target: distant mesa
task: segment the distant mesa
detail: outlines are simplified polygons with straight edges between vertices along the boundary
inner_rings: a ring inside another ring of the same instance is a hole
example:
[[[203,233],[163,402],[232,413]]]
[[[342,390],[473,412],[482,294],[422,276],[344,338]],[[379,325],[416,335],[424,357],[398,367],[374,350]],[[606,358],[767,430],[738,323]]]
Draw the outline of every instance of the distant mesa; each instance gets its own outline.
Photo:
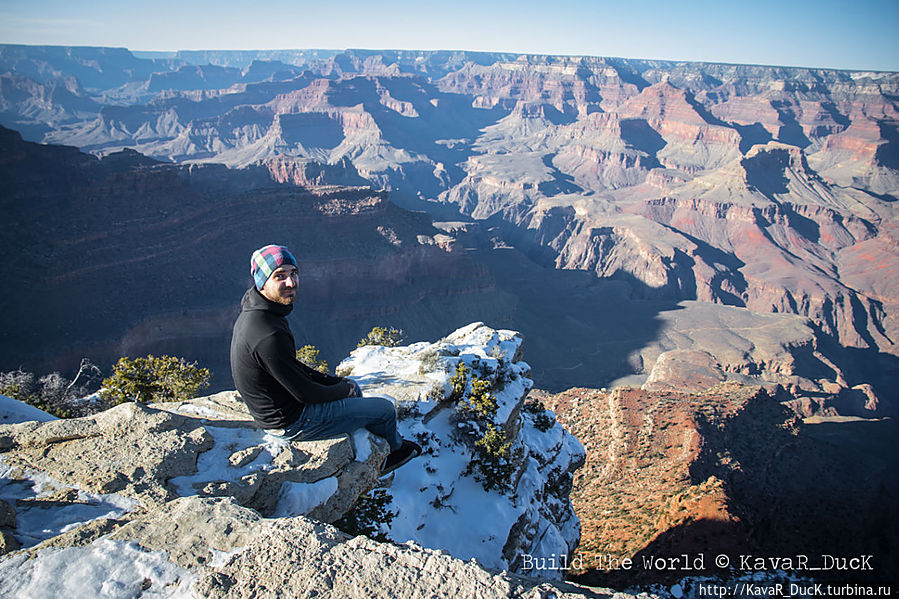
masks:
[[[367,236],[391,228],[402,244],[391,243],[389,265],[366,271],[380,280],[359,288],[359,304],[385,308],[341,308],[339,332],[325,342],[327,351],[338,353],[370,314],[388,315],[424,337],[455,323],[458,311],[478,310],[479,319],[517,328],[541,340],[533,350],[546,359],[545,386],[646,384],[665,351],[695,351],[710,355],[710,373],[787,385],[806,405],[831,406],[868,384],[880,412],[896,404],[899,291],[892,265],[899,262],[894,206],[899,193],[896,98],[899,75],[886,73],[587,57],[559,57],[457,52],[296,50],[243,52],[131,53],[124,49],[4,46],[0,46],[0,123],[31,141],[76,147],[87,154],[111,157],[86,177],[62,166],[17,166],[7,175],[20,200],[12,210],[24,223],[36,220],[23,206],[67,194],[76,213],[99,184],[101,203],[118,198],[139,206],[158,204],[140,220],[109,220],[117,209],[104,207],[75,239],[80,245],[98,230],[115,237],[117,224],[154,231],[156,214],[169,213],[170,237],[146,237],[145,247],[157,247],[142,264],[159,271],[184,246],[185,222],[208,228],[204,250],[231,259],[216,243],[239,246],[229,231],[240,202],[288,196],[287,186],[370,186],[393,206],[374,210],[384,222],[336,226],[333,235]],[[653,325],[610,352],[594,342],[624,334],[600,316],[589,316],[579,331],[569,325],[612,297],[627,298],[627,311],[650,318],[673,311],[680,302],[733,307],[754,315],[791,314],[810,332],[798,346],[782,339],[783,352],[795,357],[786,371],[781,360],[685,343],[696,336],[673,317],[668,341],[660,344]],[[85,347],[105,347],[106,355],[164,344],[180,313],[203,314],[203,335],[224,335],[227,296],[201,304],[178,294],[132,305],[133,316],[109,326],[110,336],[79,347],[74,335],[52,361],[39,349],[22,363],[62,366]],[[510,267],[492,253],[513,247],[533,277],[556,279],[550,269],[588,272],[597,283],[586,292],[576,276],[566,277],[558,291],[579,298],[577,314],[535,305],[526,285],[503,274]],[[436,238],[426,218],[405,216],[396,206],[445,221],[479,221],[485,230],[462,235],[455,254],[416,240]],[[452,292],[431,280],[437,256],[457,263]],[[383,256],[362,241],[336,253],[349,265],[360,255]],[[52,281],[72,280],[73,306],[88,281],[80,268]],[[165,164],[153,166],[132,156],[139,178],[124,170],[124,148]],[[393,308],[386,292],[398,280],[409,292]],[[369,210],[343,205],[317,213],[367,215]],[[204,206],[214,194],[224,200],[215,220]],[[348,291],[327,276],[322,262],[323,289]],[[300,200],[290,218],[310,223]],[[8,233],[7,247],[18,247],[26,235]],[[203,357],[213,343],[189,343]],[[55,182],[40,180],[42,172],[60,172]],[[446,297],[437,310],[422,298]],[[132,344],[153,329],[153,343]],[[264,237],[261,221],[247,238]],[[14,255],[3,268],[18,273]]]

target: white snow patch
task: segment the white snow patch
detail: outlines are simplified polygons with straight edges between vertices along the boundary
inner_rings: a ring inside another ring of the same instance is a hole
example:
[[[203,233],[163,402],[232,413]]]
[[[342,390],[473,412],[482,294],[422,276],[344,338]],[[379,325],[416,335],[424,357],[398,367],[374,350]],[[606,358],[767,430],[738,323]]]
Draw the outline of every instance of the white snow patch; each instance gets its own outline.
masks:
[[[183,404],[173,411],[177,413],[186,414],[206,418],[211,418],[215,419],[221,417],[221,415],[210,407],[192,404]]]
[[[44,473],[24,469],[20,471],[24,478],[20,480],[12,477],[13,469],[4,463],[0,456],[0,498],[16,508],[16,527],[14,535],[24,547],[29,547],[49,538],[56,536],[83,524],[100,518],[117,518],[138,508],[138,501],[116,494],[94,494],[54,480]],[[62,504],[53,503],[45,504],[34,500],[64,489],[78,489],[77,502]]]
[[[102,539],[86,547],[48,548],[40,550],[32,560],[21,554],[0,562],[0,586],[5,596],[35,599],[54,599],[60,597],[141,598],[186,598],[191,596],[189,588],[196,576],[170,562],[165,552],[146,550],[133,541],[118,541]]]
[[[12,424],[30,421],[46,422],[56,420],[56,417],[35,407],[4,395],[0,395],[0,424]]]
[[[259,471],[266,471],[272,469],[272,461],[280,452],[287,442],[268,435],[256,429],[242,427],[236,428],[210,426],[208,424],[204,426],[214,439],[213,448],[200,454],[197,463],[197,473],[173,478],[170,481],[181,497],[197,495],[196,485],[219,481],[239,481],[244,476]],[[264,450],[252,461],[240,467],[231,466],[228,458],[237,451],[261,445]]]
[[[352,441],[355,453],[355,461],[360,462],[365,462],[370,458],[372,451],[372,443],[370,439],[370,433],[367,429],[361,428],[353,432]]]
[[[307,514],[316,507],[328,501],[338,491],[338,482],[336,477],[332,476],[318,481],[314,483],[284,482],[279,490],[278,501],[272,517],[290,517]]]
[[[212,557],[206,565],[212,568],[220,568],[225,566],[231,558],[245,551],[248,547],[240,547],[228,552],[218,550],[212,547],[208,547]]]

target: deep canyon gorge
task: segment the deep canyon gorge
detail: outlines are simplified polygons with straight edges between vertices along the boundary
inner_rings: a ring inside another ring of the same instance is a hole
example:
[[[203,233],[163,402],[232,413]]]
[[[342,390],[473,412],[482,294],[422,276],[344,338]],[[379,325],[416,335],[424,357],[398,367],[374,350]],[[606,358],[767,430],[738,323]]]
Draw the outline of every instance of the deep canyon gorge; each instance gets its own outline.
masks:
[[[899,400],[899,74],[787,67],[496,53],[343,50],[133,52],[123,49],[0,45],[0,206],[0,263],[10,287],[0,300],[0,371],[71,372],[85,356],[105,368],[120,356],[168,353],[196,360],[214,373],[213,390],[231,389],[226,349],[252,250],[271,241],[288,245],[300,261],[301,291],[291,322],[299,343],[313,343],[336,365],[375,324],[402,328],[408,341],[435,340],[474,320],[521,332],[537,395],[587,447],[587,465],[575,481],[574,502],[584,526],[583,555],[636,556],[641,550],[690,551],[710,537],[725,550],[735,530],[763,552],[795,551],[864,529],[857,551],[878,542],[883,560],[896,564],[896,459],[883,457],[896,441],[894,418]],[[760,537],[786,523],[801,535]],[[801,418],[834,418],[828,425],[801,425]],[[833,524],[832,536],[820,535],[813,522]],[[786,516],[765,506],[780,495]],[[640,498],[628,520],[622,500]],[[849,510],[853,518],[826,520],[836,510]],[[586,581],[617,585],[618,579],[587,576]]]

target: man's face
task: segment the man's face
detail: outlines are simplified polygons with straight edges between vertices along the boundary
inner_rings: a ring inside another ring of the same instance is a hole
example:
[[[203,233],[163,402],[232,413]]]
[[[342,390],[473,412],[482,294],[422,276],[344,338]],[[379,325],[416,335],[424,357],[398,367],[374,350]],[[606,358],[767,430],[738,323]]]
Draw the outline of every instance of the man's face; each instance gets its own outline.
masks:
[[[264,297],[274,302],[285,305],[290,305],[295,301],[297,292],[298,282],[298,271],[296,267],[292,265],[282,265],[275,270],[266,282],[260,292]]]

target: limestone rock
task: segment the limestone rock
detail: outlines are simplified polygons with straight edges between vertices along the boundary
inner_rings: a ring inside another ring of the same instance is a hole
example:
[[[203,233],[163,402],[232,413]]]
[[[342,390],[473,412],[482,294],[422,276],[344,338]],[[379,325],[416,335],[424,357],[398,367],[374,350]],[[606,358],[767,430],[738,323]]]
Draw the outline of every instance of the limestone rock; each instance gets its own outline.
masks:
[[[244,403],[236,391],[230,390],[221,392],[211,395],[178,402],[168,402],[156,404],[156,406],[167,411],[194,417],[202,418],[208,421],[215,421],[216,426],[241,426],[252,423],[252,419]]]
[[[710,388],[723,381],[725,377],[716,363],[712,355],[707,352],[692,350],[674,350],[665,352],[659,356],[646,381],[641,388],[645,390],[652,390],[657,391],[666,389],[698,392]]]
[[[146,505],[158,505],[176,496],[165,482],[174,477],[189,475],[196,471],[197,455],[212,447],[213,439],[206,430],[187,418],[134,403],[125,403],[93,416],[42,423],[35,427],[15,425],[0,425],[0,437],[6,437],[8,450],[3,454],[4,462],[10,467],[43,472],[55,480],[68,485],[77,486],[96,493],[118,493],[136,499]]]
[[[387,598],[440,597],[480,597],[543,596],[527,587],[535,585],[509,575],[488,572],[474,561],[464,562],[437,551],[425,549],[412,544],[401,546],[376,542],[364,537],[351,538],[327,526],[301,518],[275,521],[252,540],[251,544],[220,568],[200,575],[195,587],[198,593],[207,598],[246,598],[264,596],[326,596]],[[585,590],[581,596],[594,596]],[[252,577],[245,574],[250,571],[256,572]]]
[[[573,472],[585,462],[582,445],[541,408],[531,412],[522,408],[532,386],[530,366],[522,360],[523,337],[515,331],[498,330],[478,321],[454,331],[441,340],[394,347],[368,346],[356,349],[337,369],[354,377],[369,393],[395,397],[400,415],[399,430],[404,437],[416,439],[424,448],[424,455],[398,470],[387,492],[391,500],[388,509],[398,514],[391,524],[382,528],[388,538],[397,542],[413,542],[461,557],[475,557],[487,567],[522,572],[524,553],[536,558],[567,556],[577,546],[581,527],[568,499]],[[481,454],[478,443],[490,428],[507,448],[495,459]],[[481,411],[474,407],[472,393],[475,377],[486,390]],[[561,572],[550,566],[532,575],[559,578]],[[464,364],[468,382],[453,381]],[[446,534],[449,529],[465,534]]]
[[[113,573],[119,588],[202,598],[297,597],[325,596],[338,598],[377,597],[481,597],[486,599],[514,597],[541,598],[553,596],[563,599],[610,597],[614,592],[604,589],[589,589],[568,583],[554,584],[486,570],[475,561],[462,561],[444,553],[409,544],[378,543],[365,537],[350,537],[328,525],[302,517],[267,519],[227,498],[182,497],[137,516],[107,535],[87,543],[36,547],[0,562],[0,590],[24,597],[39,589],[46,594],[48,582],[44,572],[58,566],[59,555],[71,563]],[[87,586],[107,583],[85,575],[79,580],[53,580],[55,594],[99,594],[100,589]]]
[[[165,551],[173,562],[184,568],[193,568],[210,563],[214,558],[214,552],[230,552],[245,547],[252,541],[259,523],[265,520],[254,510],[241,507],[231,498],[213,498],[187,497],[174,500],[116,529],[108,538],[119,540],[137,540],[143,547]]]
[[[308,513],[327,522],[341,518],[357,499],[375,485],[382,461],[389,451],[386,442],[366,435],[352,441],[348,436],[312,442],[286,442],[268,436],[254,427],[246,409],[233,392],[185,402],[152,406],[129,402],[90,417],[0,426],[1,461],[8,475],[3,483],[27,486],[31,480],[46,477],[41,497],[23,496],[18,499],[18,510],[55,510],[59,513],[95,510],[98,517],[106,513],[106,523],[76,528],[60,543],[87,543],[125,521],[129,512],[157,508],[183,496],[231,496],[237,502],[266,515]],[[291,495],[302,494],[315,482],[335,479],[334,491],[317,502],[291,500]],[[0,508],[0,531],[6,526],[15,533],[12,506],[4,502]],[[59,526],[77,526],[76,516],[62,516]],[[354,443],[368,443],[358,460]],[[47,532],[26,541],[31,545],[46,538]],[[305,511],[289,512],[298,505]]]

